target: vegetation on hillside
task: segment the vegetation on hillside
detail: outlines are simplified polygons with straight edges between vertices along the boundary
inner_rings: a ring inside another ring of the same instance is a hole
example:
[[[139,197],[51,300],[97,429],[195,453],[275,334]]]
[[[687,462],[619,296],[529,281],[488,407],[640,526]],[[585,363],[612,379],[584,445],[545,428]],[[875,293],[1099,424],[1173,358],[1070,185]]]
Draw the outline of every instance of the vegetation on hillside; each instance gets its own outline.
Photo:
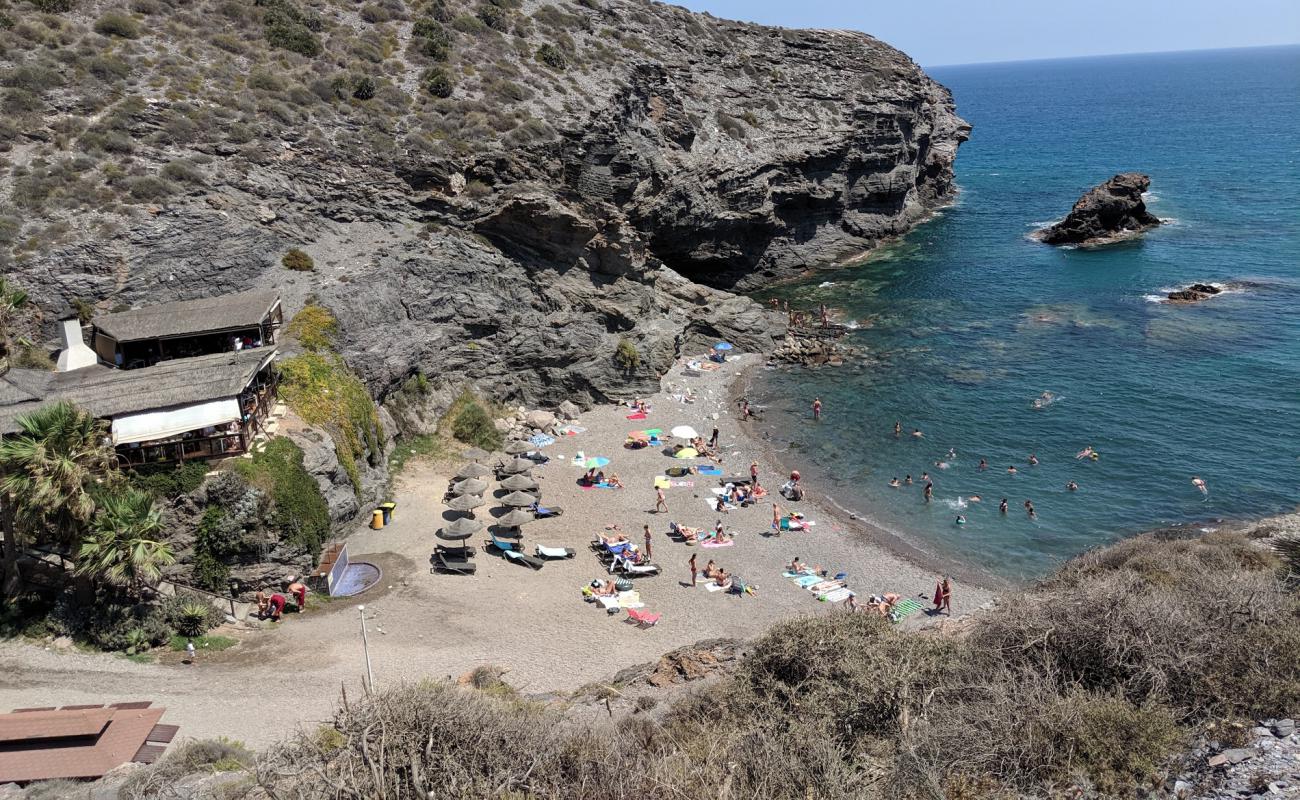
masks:
[[[405,686],[342,709],[322,735],[289,741],[259,759],[257,778],[272,793],[303,797],[522,796],[544,798],[710,797],[715,798],[1006,798],[1074,795],[1128,797],[1158,780],[1166,763],[1209,722],[1291,715],[1300,709],[1300,606],[1277,555],[1240,535],[1219,534],[1184,541],[1142,537],[1078,558],[1044,583],[1008,598],[998,609],[974,618],[955,635],[900,632],[874,615],[835,613],[779,625],[758,641],[734,673],[681,694],[672,702],[607,722],[582,724],[565,718],[559,706],[523,700],[507,691],[476,692],[440,682]]]
[[[279,362],[278,367],[282,378],[281,393],[284,399],[306,423],[322,427],[332,436],[339,461],[347,473],[359,498],[361,486],[358,459],[378,459],[382,453],[383,434],[376,406],[367,388],[333,348],[338,331],[336,319],[329,310],[319,305],[309,304],[296,315],[287,327],[288,333],[297,339],[306,352]]]
[[[250,483],[266,492],[272,500],[271,524],[280,531],[281,537],[315,556],[319,554],[322,545],[329,536],[331,523],[328,508],[315,480],[304,468],[302,450],[290,439],[282,437],[272,440],[250,460],[239,460],[237,469]]]

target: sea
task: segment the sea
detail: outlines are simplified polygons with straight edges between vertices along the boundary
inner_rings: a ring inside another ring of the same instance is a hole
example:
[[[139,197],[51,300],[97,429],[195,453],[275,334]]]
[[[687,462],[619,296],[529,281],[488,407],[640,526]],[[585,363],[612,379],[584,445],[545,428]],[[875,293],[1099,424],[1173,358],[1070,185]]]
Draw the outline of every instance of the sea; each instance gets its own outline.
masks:
[[[1180,525],[1212,528],[1217,522],[1293,511],[1300,497],[1300,46],[943,67],[926,71],[953,91],[958,113],[974,126],[955,163],[960,192],[954,204],[895,244],[878,249],[856,264],[763,292],[807,310],[827,303],[837,319],[855,328],[843,341],[864,351],[844,367],[780,367],[756,375],[748,396],[767,410],[759,426],[786,464],[797,467],[834,501],[920,549],[1013,580],[1034,579],[1088,548],[1153,528]],[[1168,223],[1133,241],[1095,249],[1060,249],[1030,240],[1031,231],[1063,216],[1085,190],[1124,170],[1150,175],[1149,209]],[[1221,284],[1227,291],[1201,304],[1178,306],[1158,302],[1166,292],[1193,282]],[[934,501],[923,502],[922,474],[934,482]],[[810,412],[815,397],[825,406],[819,423]],[[911,474],[913,486],[889,486]],[[1098,458],[1075,457],[1090,446]]]

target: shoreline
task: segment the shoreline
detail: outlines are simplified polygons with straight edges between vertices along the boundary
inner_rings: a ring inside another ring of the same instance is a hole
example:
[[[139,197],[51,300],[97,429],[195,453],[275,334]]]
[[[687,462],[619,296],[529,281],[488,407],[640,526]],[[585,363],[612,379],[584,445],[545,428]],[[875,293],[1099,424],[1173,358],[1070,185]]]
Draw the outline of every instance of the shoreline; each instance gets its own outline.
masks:
[[[892,531],[837,501],[833,495],[819,489],[815,473],[810,482],[807,477],[802,481],[815,498],[803,501],[816,508],[824,516],[830,517],[865,540],[864,544],[880,547],[898,558],[924,569],[951,576],[964,585],[999,593],[1019,587],[1021,583],[963,562],[957,558],[926,551],[906,540],[903,534]],[[778,454],[771,440],[759,434],[748,425],[738,425],[753,447],[779,466],[782,474],[788,474],[793,469],[807,471],[807,465],[791,465]],[[765,369],[767,364],[750,364],[739,371],[730,382],[728,388],[728,402],[734,408],[740,397],[748,395],[756,369]]]

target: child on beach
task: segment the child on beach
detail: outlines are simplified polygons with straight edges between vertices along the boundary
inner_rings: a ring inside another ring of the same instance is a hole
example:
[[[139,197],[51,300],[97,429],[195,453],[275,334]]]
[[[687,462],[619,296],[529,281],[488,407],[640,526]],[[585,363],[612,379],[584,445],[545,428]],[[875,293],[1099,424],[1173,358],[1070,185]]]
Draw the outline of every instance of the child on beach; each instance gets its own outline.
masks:
[[[656,487],[656,505],[654,511],[651,513],[668,512],[668,509],[666,502],[666,497],[662,487]]]

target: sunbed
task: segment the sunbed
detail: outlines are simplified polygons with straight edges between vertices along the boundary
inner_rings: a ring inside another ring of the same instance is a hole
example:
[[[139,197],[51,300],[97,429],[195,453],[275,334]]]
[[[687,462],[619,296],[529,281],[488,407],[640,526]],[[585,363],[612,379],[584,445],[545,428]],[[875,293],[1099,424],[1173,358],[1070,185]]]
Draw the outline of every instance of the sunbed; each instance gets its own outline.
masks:
[[[573,549],[558,547],[550,547],[540,544],[536,546],[536,553],[538,557],[549,559],[562,559],[574,557],[576,553]]]
[[[477,564],[466,559],[458,559],[441,552],[435,552],[431,557],[431,572],[439,570],[452,573],[469,575],[475,573]]]
[[[628,577],[651,575],[657,574],[660,570],[659,566],[652,564],[638,564],[622,556],[615,556],[609,566],[609,572],[613,573],[617,571]]]
[[[476,552],[476,547],[468,545],[461,546],[459,545],[450,545],[436,544],[436,551],[457,559],[467,559],[473,557]]]
[[[628,608],[628,615],[627,620],[634,623],[639,627],[646,628],[654,626],[661,618],[663,614],[657,613],[653,613],[645,611],[641,611],[635,608]]]
[[[517,550],[512,549],[502,550],[503,556],[508,560],[528,566],[536,570],[544,566],[545,562],[539,559]]]
[[[563,509],[558,507],[544,507],[539,504],[535,504],[531,509],[534,513],[537,519],[541,519],[553,517],[557,517],[563,514]]]

